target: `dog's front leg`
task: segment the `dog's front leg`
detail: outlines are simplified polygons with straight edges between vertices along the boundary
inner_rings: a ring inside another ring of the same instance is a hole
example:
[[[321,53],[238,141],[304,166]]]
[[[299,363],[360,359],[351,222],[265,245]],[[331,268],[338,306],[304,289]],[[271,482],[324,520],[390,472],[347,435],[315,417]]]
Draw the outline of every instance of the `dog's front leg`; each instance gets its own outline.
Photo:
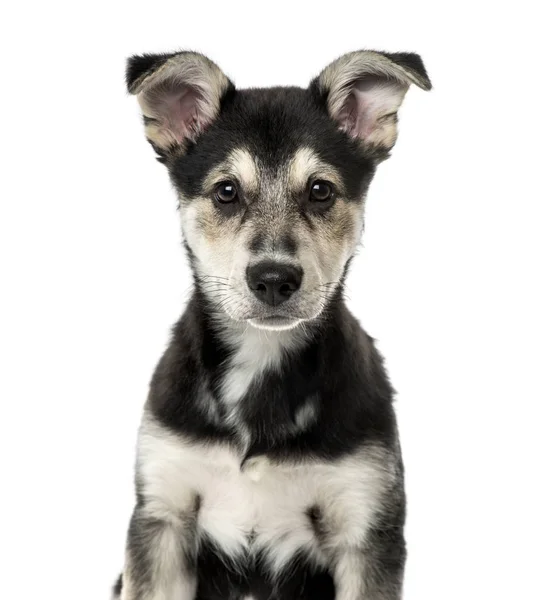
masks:
[[[403,536],[399,530],[393,529],[373,531],[369,537],[369,544],[364,547],[348,547],[336,549],[333,573],[336,592],[336,600],[400,600],[402,596],[402,588],[404,568],[406,554]]]
[[[194,532],[187,516],[166,514],[151,507],[148,504],[136,507],[129,526],[121,600],[193,600],[196,592],[195,558],[193,550],[194,542]]]

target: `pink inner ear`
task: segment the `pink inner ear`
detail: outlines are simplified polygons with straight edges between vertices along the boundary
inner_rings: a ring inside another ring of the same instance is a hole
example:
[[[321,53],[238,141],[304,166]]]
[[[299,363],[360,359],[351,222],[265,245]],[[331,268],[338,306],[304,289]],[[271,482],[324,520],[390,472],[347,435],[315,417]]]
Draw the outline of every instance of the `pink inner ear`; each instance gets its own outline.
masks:
[[[185,138],[193,138],[203,126],[205,121],[202,117],[202,113],[200,109],[202,101],[201,94],[188,86],[166,96],[164,111],[167,121],[167,125],[170,130],[179,143]]]
[[[351,92],[345,101],[337,117],[337,119],[341,126],[341,129],[350,135],[356,136],[355,132],[357,121],[357,100],[355,95]]]
[[[379,130],[381,126],[379,122],[380,118],[397,112],[407,88],[406,86],[395,81],[371,76],[361,79],[354,84],[337,117],[342,129],[352,136],[372,141],[373,134]]]

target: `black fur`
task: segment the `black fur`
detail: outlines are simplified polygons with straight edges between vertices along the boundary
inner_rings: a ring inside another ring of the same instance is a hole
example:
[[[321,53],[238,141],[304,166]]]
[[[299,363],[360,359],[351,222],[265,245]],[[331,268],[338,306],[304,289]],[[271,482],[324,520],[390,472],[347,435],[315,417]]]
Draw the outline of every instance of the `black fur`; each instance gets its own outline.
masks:
[[[327,318],[312,326],[314,339],[299,352],[287,357],[278,373],[270,374],[250,390],[242,405],[243,419],[248,425],[255,440],[245,459],[257,454],[266,454],[276,459],[294,458],[305,453],[331,459],[352,451],[370,436],[390,447],[395,442],[396,434],[392,403],[393,391],[383,367],[382,360],[371,338],[365,334],[338,296],[330,305]],[[201,293],[197,292],[190,302],[185,313],[175,327],[172,341],[157,368],[152,381],[149,405],[158,418],[171,429],[194,438],[234,438],[234,431],[207,423],[202,407],[196,405],[199,370],[208,378],[210,389],[215,398],[220,398],[219,383],[226,373],[226,360],[232,352],[219,338]],[[295,409],[308,397],[317,399],[319,418],[314,427],[292,438],[282,433],[290,430]],[[264,426],[272,422],[271,430]]]
[[[422,60],[418,54],[405,52],[394,53],[382,52],[381,53],[397,64],[413,72],[423,80],[426,90],[432,90],[432,85]]]

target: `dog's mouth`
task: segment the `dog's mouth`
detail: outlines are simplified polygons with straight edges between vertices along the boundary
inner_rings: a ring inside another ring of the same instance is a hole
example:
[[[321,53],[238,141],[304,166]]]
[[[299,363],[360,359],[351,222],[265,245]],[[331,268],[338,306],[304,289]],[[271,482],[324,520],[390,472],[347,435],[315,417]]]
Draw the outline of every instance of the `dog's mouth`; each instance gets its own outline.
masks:
[[[297,326],[302,320],[296,317],[289,317],[277,315],[272,316],[260,317],[248,319],[249,324],[259,329],[273,330],[276,331],[291,329]]]

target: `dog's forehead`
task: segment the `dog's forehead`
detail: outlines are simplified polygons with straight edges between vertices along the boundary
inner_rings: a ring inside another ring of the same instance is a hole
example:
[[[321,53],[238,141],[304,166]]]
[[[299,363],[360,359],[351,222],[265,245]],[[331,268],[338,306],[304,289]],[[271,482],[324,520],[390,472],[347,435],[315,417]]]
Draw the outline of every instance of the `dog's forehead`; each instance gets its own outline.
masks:
[[[264,157],[267,163],[278,164],[286,160],[298,146],[316,142],[319,135],[334,134],[334,130],[324,110],[314,100],[308,90],[297,88],[268,88],[260,89],[239,90],[231,100],[222,107],[219,123],[223,130],[239,132],[244,136],[253,152]]]
[[[362,155],[328,117],[323,107],[318,104],[308,90],[299,88],[267,88],[261,89],[239,90],[223,104],[219,118],[187,153],[177,159],[171,171],[175,182],[188,194],[201,194],[207,181],[211,181],[226,169],[246,183],[254,184],[257,179],[263,178],[267,181],[278,176],[284,182],[284,174],[288,175],[292,184],[306,185],[306,177],[320,169],[320,176],[327,174],[337,183],[341,179],[354,195],[373,168],[367,157]]]

